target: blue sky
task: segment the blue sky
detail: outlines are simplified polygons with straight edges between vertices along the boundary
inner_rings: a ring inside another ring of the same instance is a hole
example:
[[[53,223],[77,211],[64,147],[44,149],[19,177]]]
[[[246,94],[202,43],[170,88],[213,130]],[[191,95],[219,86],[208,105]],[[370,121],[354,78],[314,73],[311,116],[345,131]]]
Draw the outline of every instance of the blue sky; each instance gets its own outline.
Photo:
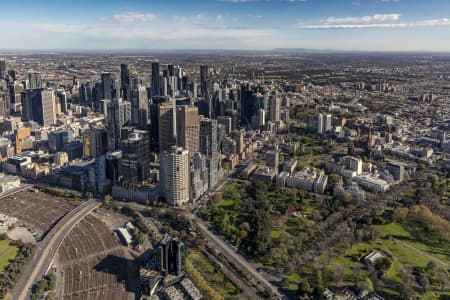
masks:
[[[105,0],[63,0],[24,0],[18,1],[0,0],[1,17],[0,22],[0,49],[119,49],[132,48],[155,49],[246,49],[301,48],[350,50],[410,50],[450,51],[450,0],[164,0],[135,0],[127,1]]]

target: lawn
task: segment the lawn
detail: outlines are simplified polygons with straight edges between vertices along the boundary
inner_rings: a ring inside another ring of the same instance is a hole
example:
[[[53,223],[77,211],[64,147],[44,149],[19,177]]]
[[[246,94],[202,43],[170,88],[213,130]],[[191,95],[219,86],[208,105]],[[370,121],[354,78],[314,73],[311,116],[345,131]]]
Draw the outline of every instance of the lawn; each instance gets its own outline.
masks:
[[[225,209],[231,209],[231,208],[233,204],[234,203],[232,199],[223,199],[217,203],[217,206],[220,208],[221,207]]]
[[[414,252],[413,256],[415,259],[419,259],[418,263],[422,263],[426,260],[430,261],[431,257],[429,257],[422,255],[418,255],[421,251],[437,259],[436,262],[439,266],[443,264],[438,261],[441,260],[450,263],[450,246],[446,243],[438,243],[431,245],[423,242],[416,239],[402,226],[399,224],[393,223],[386,225],[375,225],[374,227],[378,229],[382,236],[389,236],[400,241],[399,243],[403,245],[409,245],[408,253]],[[414,251],[411,247],[418,249]]]
[[[430,261],[434,258],[437,265],[446,270],[445,262],[449,262],[448,257],[437,254],[436,249],[429,246],[415,239],[405,228],[398,224],[394,223],[386,225],[375,225],[374,227],[378,229],[382,236],[374,241],[359,243],[346,251],[345,254],[340,256],[333,260],[333,263],[338,263],[344,266],[345,270],[344,280],[346,284],[351,285],[354,281],[354,275],[353,271],[355,264],[374,249],[381,249],[393,255],[394,259],[391,267],[384,276],[385,280],[400,284],[402,283],[401,273],[406,268],[419,268],[424,269]],[[439,299],[439,297],[433,293],[426,293],[426,299]],[[449,253],[448,245],[441,245],[439,251]],[[361,278],[368,276],[368,272],[364,267],[360,272]],[[389,295],[394,296],[398,294],[395,290],[383,290]]]
[[[0,275],[8,265],[13,258],[17,255],[18,249],[16,246],[11,246],[9,241],[7,240],[1,240],[0,243]]]

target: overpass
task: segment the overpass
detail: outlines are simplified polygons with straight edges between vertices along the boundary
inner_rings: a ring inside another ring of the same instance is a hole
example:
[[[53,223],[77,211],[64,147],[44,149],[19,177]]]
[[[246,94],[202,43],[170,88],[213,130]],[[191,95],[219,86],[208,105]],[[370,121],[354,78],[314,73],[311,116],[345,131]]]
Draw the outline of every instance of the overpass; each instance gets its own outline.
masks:
[[[15,286],[10,299],[24,300],[30,298],[31,289],[45,274],[47,272],[56,253],[64,239],[73,228],[85,217],[102,204],[93,200],[88,200],[75,208],[60,219],[47,234],[44,239],[40,242],[32,259],[26,266],[19,281]]]

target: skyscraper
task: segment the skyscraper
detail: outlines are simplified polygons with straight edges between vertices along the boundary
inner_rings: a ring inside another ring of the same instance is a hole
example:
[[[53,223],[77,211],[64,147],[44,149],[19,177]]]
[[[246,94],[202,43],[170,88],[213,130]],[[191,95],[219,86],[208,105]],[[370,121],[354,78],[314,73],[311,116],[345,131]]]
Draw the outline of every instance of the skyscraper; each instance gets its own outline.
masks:
[[[159,151],[162,152],[170,150],[172,146],[176,145],[176,111],[175,102],[167,102],[161,103],[158,107],[158,126],[159,134],[158,132],[159,138]]]
[[[202,112],[202,114],[209,118],[213,118],[213,110],[212,97],[210,89],[209,72],[209,67],[206,65],[202,65],[200,68],[200,82],[201,96],[202,96],[204,100],[204,106],[207,107],[207,114],[206,112]]]
[[[188,150],[191,155],[199,151],[199,122],[198,107],[192,106],[182,105],[177,107],[177,145],[183,148]]]
[[[241,88],[241,108],[240,106],[241,112],[241,124],[244,126],[249,126],[251,123],[252,118],[256,113],[256,96],[249,86],[244,86],[244,84]]]
[[[281,99],[275,94],[269,96],[269,120],[273,122],[277,122],[280,121],[280,115]]]
[[[107,123],[111,133],[111,140],[110,149],[115,150],[119,149],[121,138],[121,130],[124,125],[131,120],[131,107],[130,102],[124,101],[120,98],[116,98],[115,100],[107,104]]]
[[[0,79],[4,79],[6,76],[6,61],[2,59],[1,61],[0,59]]]
[[[147,92],[146,88],[142,86],[139,86],[131,91],[131,109],[132,107],[131,117],[132,123],[142,129],[146,129],[144,128],[147,127],[149,105]]]
[[[49,126],[55,124],[56,120],[55,99],[54,91],[50,89],[33,89],[29,90],[26,90],[21,93],[22,103],[22,119],[25,121],[34,121],[44,126]]]
[[[160,96],[161,94],[161,90],[160,71],[160,64],[156,62],[154,63],[152,63],[152,71],[151,80],[152,96]]]
[[[79,92],[80,102],[86,105],[91,106],[93,101],[93,97],[92,92],[93,94],[91,83],[87,82],[80,85],[79,90]]]
[[[308,115],[307,118],[307,130],[310,132],[321,134],[331,130],[332,126],[332,116],[328,114],[329,115],[325,115],[320,113],[316,115]]]
[[[169,64],[168,66],[168,70],[169,74],[168,74],[170,77],[175,76],[175,68],[173,64]]]
[[[161,196],[171,205],[177,206],[185,204],[189,201],[189,182],[190,184],[189,175],[189,151],[180,147],[172,146],[170,150],[162,152],[160,160],[160,186]]]
[[[212,119],[202,118],[200,121],[200,132],[199,147],[199,151],[206,156],[206,162],[208,170],[208,187],[211,188],[215,186],[218,180],[218,173],[220,166],[219,155],[218,132],[218,125],[217,120]]]
[[[101,79],[102,97],[104,99],[108,99],[113,100],[113,99],[115,95],[115,81],[112,74],[108,72],[103,72],[101,75]]]
[[[105,155],[107,152],[108,141],[107,130],[104,128],[91,128],[83,133],[82,138],[83,136],[83,156],[90,157],[96,157],[101,155]]]
[[[121,147],[122,152],[121,169],[124,180],[131,183],[140,183],[149,178],[150,170],[150,163],[149,140],[149,132],[141,130],[134,130],[134,132],[130,133],[127,138],[121,140]]]
[[[209,68],[207,65],[204,65],[200,66],[200,78],[201,90],[201,94],[204,98],[208,89],[209,72]]]
[[[28,73],[28,84],[27,89],[38,89],[42,88],[41,74],[38,72],[32,72]]]
[[[128,66],[127,64],[121,64],[121,74],[120,72],[121,78],[121,95],[124,100],[126,100],[130,101],[130,96],[131,92],[130,85],[131,85],[130,80],[130,76]]]
[[[0,117],[3,118],[8,118],[10,115],[10,95],[9,91],[4,91],[0,90]]]
[[[326,132],[330,131],[332,128],[332,115],[330,114],[325,114],[323,118],[323,131]]]

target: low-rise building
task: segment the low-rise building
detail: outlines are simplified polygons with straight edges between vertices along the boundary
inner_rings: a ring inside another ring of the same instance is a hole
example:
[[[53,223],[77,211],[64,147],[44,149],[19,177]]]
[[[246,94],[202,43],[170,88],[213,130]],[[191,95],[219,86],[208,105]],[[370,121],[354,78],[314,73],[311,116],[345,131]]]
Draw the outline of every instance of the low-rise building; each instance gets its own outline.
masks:
[[[307,167],[293,175],[286,177],[286,186],[291,188],[304,189],[308,191],[319,193],[324,193],[328,180],[328,176],[322,174],[317,170],[311,167]]]

